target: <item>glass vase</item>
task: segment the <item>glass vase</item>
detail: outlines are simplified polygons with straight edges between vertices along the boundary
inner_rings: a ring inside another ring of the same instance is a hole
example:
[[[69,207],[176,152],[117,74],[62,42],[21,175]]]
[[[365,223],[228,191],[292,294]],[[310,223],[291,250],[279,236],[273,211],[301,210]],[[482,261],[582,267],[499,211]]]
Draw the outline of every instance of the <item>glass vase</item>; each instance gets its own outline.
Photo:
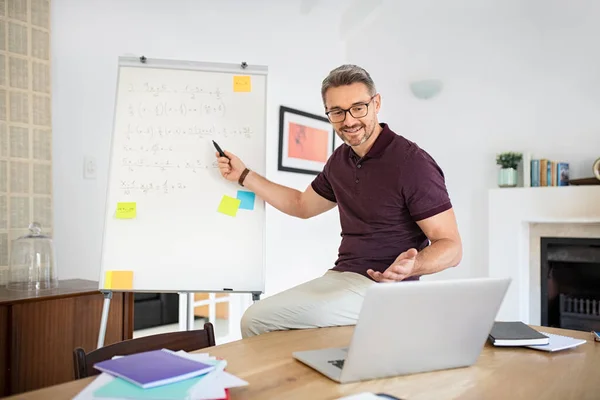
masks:
[[[13,242],[10,260],[9,275],[9,282],[7,286],[8,290],[33,291],[49,289],[55,289],[58,285],[58,280],[54,248],[52,240],[49,236],[42,234],[41,225],[35,222],[29,225],[29,234],[20,237]]]

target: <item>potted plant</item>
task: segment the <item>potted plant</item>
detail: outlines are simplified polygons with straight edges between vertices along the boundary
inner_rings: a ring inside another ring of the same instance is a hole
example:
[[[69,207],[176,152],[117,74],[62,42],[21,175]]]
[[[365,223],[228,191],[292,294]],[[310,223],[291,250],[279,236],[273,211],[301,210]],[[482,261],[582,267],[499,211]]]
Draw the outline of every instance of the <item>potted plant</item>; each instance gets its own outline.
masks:
[[[516,187],[518,178],[517,169],[518,165],[522,159],[522,153],[512,152],[505,152],[497,155],[496,159],[496,163],[502,167],[499,171],[498,184],[501,187]]]

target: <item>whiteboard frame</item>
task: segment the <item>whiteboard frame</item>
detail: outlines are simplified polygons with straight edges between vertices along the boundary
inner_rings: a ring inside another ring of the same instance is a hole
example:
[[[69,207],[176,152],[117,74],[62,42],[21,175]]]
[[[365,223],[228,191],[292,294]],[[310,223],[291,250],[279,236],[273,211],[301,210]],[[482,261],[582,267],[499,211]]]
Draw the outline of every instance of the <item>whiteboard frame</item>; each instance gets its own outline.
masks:
[[[268,129],[268,112],[267,108],[268,102],[268,67],[264,65],[252,65],[242,61],[240,64],[196,61],[190,61],[166,59],[126,56],[118,56],[117,75],[115,90],[115,99],[113,113],[113,120],[110,137],[107,184],[103,217],[99,277],[99,290],[106,295],[110,292],[149,293],[157,292],[164,293],[218,293],[251,293],[253,300],[258,300],[260,295],[265,293],[266,275],[266,208],[262,220],[262,258],[261,273],[262,277],[260,290],[241,291],[233,289],[204,289],[182,290],[124,289],[107,289],[103,288],[105,272],[102,267],[103,263],[107,221],[106,217],[109,205],[109,187],[111,180],[111,175],[113,159],[113,148],[116,124],[118,100],[117,99],[120,81],[120,68],[125,67],[171,69],[210,72],[235,73],[242,73],[246,75],[264,75],[265,80],[264,114],[265,128],[264,152],[265,156],[262,160],[261,165],[262,170],[266,172],[266,136]]]

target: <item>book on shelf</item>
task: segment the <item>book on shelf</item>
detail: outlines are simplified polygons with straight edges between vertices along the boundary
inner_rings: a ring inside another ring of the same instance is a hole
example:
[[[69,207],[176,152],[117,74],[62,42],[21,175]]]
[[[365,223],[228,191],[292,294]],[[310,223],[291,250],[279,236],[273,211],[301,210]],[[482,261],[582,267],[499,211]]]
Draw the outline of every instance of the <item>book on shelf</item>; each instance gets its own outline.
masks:
[[[565,162],[556,161],[543,158],[544,159],[531,159],[529,171],[530,171],[530,179],[531,187],[565,186],[569,186],[569,164]]]

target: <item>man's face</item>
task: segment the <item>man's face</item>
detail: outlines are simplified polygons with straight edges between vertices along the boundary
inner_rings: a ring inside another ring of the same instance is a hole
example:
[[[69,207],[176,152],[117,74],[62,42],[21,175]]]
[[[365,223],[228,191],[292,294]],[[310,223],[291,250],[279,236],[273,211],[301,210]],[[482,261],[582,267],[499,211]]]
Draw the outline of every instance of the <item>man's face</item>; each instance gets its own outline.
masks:
[[[330,120],[338,136],[347,144],[354,147],[360,146],[368,141],[374,132],[378,123],[377,116],[380,106],[380,96],[378,95],[371,97],[365,85],[361,83],[354,83],[354,84],[332,88],[328,89],[325,95],[325,107],[329,115]],[[346,112],[344,117],[344,110],[351,110]]]

